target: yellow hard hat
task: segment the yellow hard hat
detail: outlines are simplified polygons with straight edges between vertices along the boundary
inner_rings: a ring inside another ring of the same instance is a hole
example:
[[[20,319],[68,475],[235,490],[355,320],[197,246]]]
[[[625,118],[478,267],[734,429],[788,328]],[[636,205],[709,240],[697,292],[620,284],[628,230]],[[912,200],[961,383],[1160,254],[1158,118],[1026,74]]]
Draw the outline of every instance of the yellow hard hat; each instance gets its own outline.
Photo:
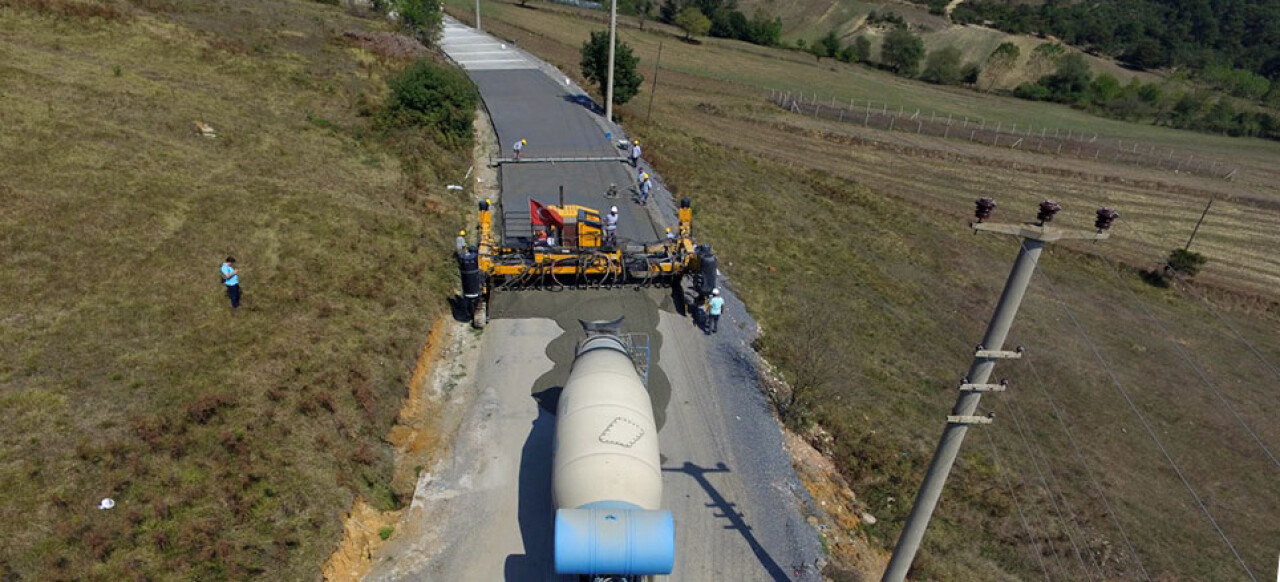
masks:
[[[639,140],[637,139],[638,140],[634,140],[633,143],[637,145],[639,144]]]
[[[527,144],[527,140],[526,139],[522,139],[521,142],[523,144]]]
[[[466,231],[465,230],[461,230],[460,232],[459,230],[459,236],[464,236],[466,235]]]
[[[664,230],[668,233],[670,233],[672,228],[668,227]]]

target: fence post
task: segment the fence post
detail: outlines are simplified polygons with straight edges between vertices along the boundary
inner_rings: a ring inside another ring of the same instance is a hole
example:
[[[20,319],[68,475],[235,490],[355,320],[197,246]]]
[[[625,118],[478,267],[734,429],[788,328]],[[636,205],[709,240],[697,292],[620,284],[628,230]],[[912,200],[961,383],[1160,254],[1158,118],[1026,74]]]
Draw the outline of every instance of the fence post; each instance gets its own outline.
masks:
[[[843,122],[845,113],[845,110],[843,109],[840,110],[839,120],[842,122]]]
[[[864,127],[869,127],[869,121],[870,111],[869,107],[866,111],[866,114],[864,120]]]
[[[897,118],[896,116],[891,118],[890,119],[890,123],[888,127],[888,131],[892,131],[894,126],[894,122],[895,122]]]
[[[973,142],[975,137],[976,133],[977,130],[971,130],[971,134],[969,140],[969,141]]]
[[[945,126],[944,135],[944,139],[949,138],[949,133],[950,125]]]
[[[967,116],[965,116],[962,127],[962,129],[967,129],[968,120]]]
[[[1058,154],[1060,154],[1062,149],[1063,145],[1064,142],[1058,141],[1058,146],[1056,152]]]
[[[920,134],[922,130],[922,126],[923,124],[922,120],[917,120],[918,126],[917,130],[917,134]]]
[[[1016,134],[1017,132],[1017,123],[1014,123],[1011,132],[1012,133]]]
[[[996,130],[995,130],[998,134],[1001,130],[1002,126],[1002,121],[997,123],[999,124],[998,125]]]

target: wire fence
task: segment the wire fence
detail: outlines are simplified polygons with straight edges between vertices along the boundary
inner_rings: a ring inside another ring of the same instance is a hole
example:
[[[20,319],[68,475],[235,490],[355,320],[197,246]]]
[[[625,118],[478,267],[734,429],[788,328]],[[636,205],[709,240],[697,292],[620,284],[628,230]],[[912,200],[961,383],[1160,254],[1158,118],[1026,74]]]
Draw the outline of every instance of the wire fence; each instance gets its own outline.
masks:
[[[1058,155],[1159,169],[1171,172],[1231,180],[1237,176],[1238,169],[1222,162],[1161,146],[1086,132],[1026,124],[1010,124],[916,108],[871,101],[842,100],[797,92],[771,90],[770,102],[795,114],[832,119],[865,127],[952,139],[1017,150]]]

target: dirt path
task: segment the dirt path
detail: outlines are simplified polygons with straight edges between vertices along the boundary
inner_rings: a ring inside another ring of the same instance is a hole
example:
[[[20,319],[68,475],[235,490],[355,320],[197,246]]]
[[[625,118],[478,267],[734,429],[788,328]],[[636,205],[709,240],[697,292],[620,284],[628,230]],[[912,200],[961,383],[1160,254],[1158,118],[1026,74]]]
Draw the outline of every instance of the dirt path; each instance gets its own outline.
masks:
[[[953,10],[965,0],[950,0],[944,8],[944,14],[950,21]]]

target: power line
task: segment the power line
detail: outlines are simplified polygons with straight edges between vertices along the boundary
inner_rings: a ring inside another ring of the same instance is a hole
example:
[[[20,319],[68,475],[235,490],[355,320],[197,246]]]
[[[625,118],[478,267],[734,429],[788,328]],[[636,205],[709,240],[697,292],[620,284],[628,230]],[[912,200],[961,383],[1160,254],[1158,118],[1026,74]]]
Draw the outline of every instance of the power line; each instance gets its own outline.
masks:
[[[1256,358],[1264,364],[1280,380],[1280,369],[1267,360],[1264,356],[1248,339],[1244,337],[1232,323],[1213,308],[1212,303],[1204,296],[1196,291],[1194,286],[1187,281],[1175,270],[1170,269],[1174,276],[1181,282],[1199,299],[1203,302],[1211,313],[1232,331],[1236,338],[1246,345]]]
[[[1201,367],[1195,363],[1180,345],[1174,340],[1170,331],[1147,307],[1144,303],[1128,285],[1119,272],[1104,256],[1103,261],[1111,268],[1121,286],[1130,294],[1143,312],[1160,330],[1162,334],[1169,342],[1185,363],[1193,369],[1203,384],[1211,390],[1215,396],[1228,410],[1236,420],[1254,440],[1276,467],[1280,469],[1280,462],[1259,436],[1248,424],[1244,419],[1210,379]]]
[[[1035,512],[1029,523],[1034,521],[1037,516],[1039,520],[1039,528],[1042,533],[1048,549],[1048,554],[1056,559],[1061,557],[1065,552],[1058,552],[1053,541],[1055,536],[1052,530],[1052,523],[1044,512]],[[1021,486],[1031,489],[1035,487],[1013,461],[1012,455],[1008,460],[1007,467],[1014,475]],[[1063,575],[1061,566],[1051,561],[1047,563],[1053,566],[1054,574],[1060,577],[1068,577]],[[999,437],[991,437],[995,440],[1001,441],[1001,446],[1007,449],[1012,449],[1003,443],[1003,439]],[[1034,497],[1029,494],[1029,500],[1034,502]]]
[[[1185,475],[1134,402],[1083,327],[1048,276],[1041,274],[1059,303],[1098,361],[1118,392],[1138,418],[1142,426],[1193,498],[1197,505],[1206,516],[1238,562],[1252,581],[1257,582],[1257,578],[1212,514],[1194,489]]]
[[[1001,468],[1001,460],[993,439],[989,431],[983,431],[986,435],[994,458],[996,462],[996,468],[1002,477],[1010,496],[1014,501],[1022,527],[1033,547],[1036,557],[1046,581],[1050,580],[1046,564],[1038,543],[1032,535],[1020,503],[1010,481],[1008,476]]]
[[[1014,425],[1032,463],[1033,468],[1038,476],[1042,486],[1046,491],[1052,508],[1063,526],[1063,531],[1067,537],[1079,566],[1087,579],[1093,580],[1093,574],[1085,564],[1077,543],[1071,532],[1071,526],[1063,514],[1055,498],[1054,493],[1047,480],[1033,451],[1020,422],[1007,402],[1005,402],[1005,408],[1014,421]]]
[[[1128,550],[1136,561],[1144,579],[1150,581],[1151,579],[1125,528],[1110,503],[1103,488],[1090,467],[1069,427],[1065,421],[1065,416],[1054,401],[1046,387],[1042,377],[1029,358],[1024,355],[1024,360],[1036,381],[1038,387],[1048,402],[1051,410],[1066,434],[1068,442],[1076,456],[1084,468],[1089,479],[1101,498],[1106,510],[1119,530]]]

